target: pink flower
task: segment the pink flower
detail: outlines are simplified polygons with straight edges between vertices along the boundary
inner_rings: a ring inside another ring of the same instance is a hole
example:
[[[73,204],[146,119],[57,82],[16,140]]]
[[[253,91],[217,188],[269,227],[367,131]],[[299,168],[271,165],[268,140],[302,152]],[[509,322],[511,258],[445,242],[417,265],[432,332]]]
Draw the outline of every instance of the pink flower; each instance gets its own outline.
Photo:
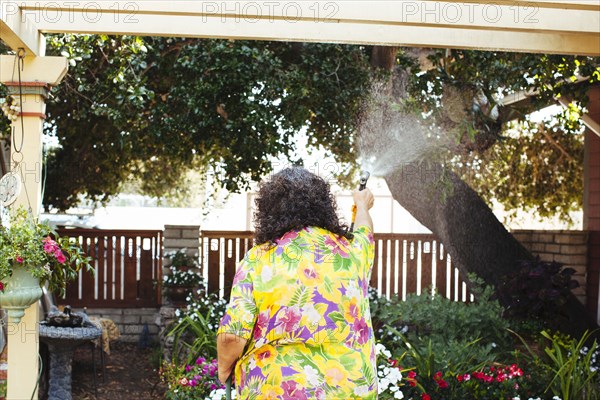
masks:
[[[24,260],[23,259],[21,256],[17,256],[15,259],[15,260],[17,263],[21,263],[22,264]]]
[[[4,283],[2,282],[0,282],[0,291],[4,291]]]
[[[62,252],[60,250],[55,253],[55,256],[58,262],[62,264],[63,263],[65,263],[66,259],[66,258]]]
[[[186,386],[188,383],[189,382],[187,378],[183,377],[184,378],[181,378],[179,382],[182,386]]]
[[[59,250],[59,247],[57,243],[49,236],[42,240],[44,244],[44,251],[47,253],[51,254],[55,253],[58,248]]]

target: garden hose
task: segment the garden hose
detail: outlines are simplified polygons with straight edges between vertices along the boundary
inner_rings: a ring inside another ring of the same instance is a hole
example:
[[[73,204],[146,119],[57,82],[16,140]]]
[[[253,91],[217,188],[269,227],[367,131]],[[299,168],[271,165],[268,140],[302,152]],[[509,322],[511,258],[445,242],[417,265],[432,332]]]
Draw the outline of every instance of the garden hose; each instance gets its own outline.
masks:
[[[365,189],[366,187],[367,182],[371,174],[367,171],[363,171],[361,174],[360,178],[360,182],[358,190],[361,191]],[[357,212],[357,208],[356,204],[353,204],[352,208],[352,212],[350,229],[351,233],[354,230],[354,226]]]
[[[233,375],[230,375],[226,381],[226,400],[231,400],[232,396],[232,380],[231,376]]]

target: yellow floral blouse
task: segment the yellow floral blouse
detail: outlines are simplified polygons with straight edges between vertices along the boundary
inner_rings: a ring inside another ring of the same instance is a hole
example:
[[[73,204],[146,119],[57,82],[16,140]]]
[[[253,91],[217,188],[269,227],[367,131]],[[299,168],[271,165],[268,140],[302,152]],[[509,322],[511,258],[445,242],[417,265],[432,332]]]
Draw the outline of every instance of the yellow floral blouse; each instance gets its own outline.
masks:
[[[349,241],[316,226],[289,232],[279,239],[276,246],[260,245],[251,249],[240,264],[234,278],[230,302],[217,333],[231,333],[248,340],[247,348],[235,367],[235,380],[239,399],[360,399],[377,398],[376,358],[368,298],[369,279],[374,257],[374,244],[372,232],[364,225],[354,232],[354,238]]]

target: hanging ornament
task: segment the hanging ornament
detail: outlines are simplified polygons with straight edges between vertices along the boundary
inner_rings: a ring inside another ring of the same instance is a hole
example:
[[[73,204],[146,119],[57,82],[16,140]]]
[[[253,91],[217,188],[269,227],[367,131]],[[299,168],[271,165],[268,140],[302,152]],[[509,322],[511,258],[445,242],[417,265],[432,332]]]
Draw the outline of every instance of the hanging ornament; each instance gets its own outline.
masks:
[[[23,159],[22,151],[24,140],[24,124],[22,110],[21,106],[23,102],[21,71],[24,69],[25,50],[19,49],[15,65],[18,72],[19,94],[19,98],[18,102],[13,96],[7,96],[1,103],[0,107],[5,115],[11,120],[12,125],[12,135],[11,139],[13,151],[11,155],[13,163],[12,170],[0,178],[0,203],[6,207],[11,205],[16,201],[20,194],[23,186],[21,176],[18,171],[22,174],[20,165]],[[20,134],[20,143],[17,145],[17,137],[15,123],[20,118],[21,131]],[[13,67],[13,82],[15,72]]]

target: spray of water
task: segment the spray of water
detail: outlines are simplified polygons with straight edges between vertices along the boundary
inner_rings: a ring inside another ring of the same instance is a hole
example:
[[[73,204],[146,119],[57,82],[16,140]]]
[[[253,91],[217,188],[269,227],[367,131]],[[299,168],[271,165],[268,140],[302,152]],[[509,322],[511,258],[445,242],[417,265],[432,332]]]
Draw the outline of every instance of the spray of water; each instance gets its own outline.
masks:
[[[371,96],[365,107],[359,126],[357,138],[357,147],[360,156],[361,168],[368,171],[373,175],[380,176],[386,176],[404,165],[422,161],[432,155],[437,146],[431,139],[433,133],[430,127],[426,126],[422,117],[414,113],[404,111],[394,103],[390,96],[386,95],[380,86],[374,86]]]

